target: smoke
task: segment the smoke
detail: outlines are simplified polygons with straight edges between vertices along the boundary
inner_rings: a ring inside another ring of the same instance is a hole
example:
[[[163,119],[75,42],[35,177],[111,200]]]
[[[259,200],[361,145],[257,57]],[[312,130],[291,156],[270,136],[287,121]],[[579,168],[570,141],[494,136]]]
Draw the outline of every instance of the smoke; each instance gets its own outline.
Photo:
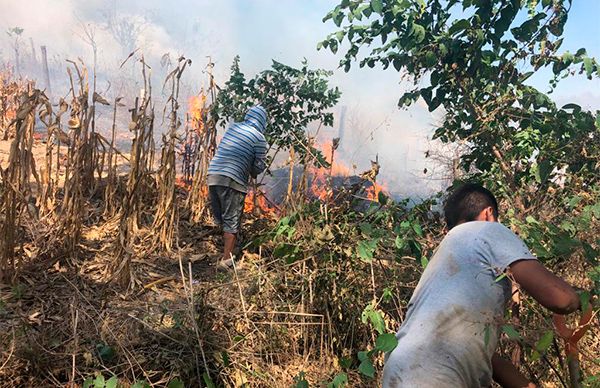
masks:
[[[297,67],[303,58],[308,59],[310,66],[336,70],[330,83],[341,88],[343,94],[340,106],[347,106],[346,129],[341,147],[345,151],[338,155],[349,165],[355,165],[357,172],[368,170],[371,160],[378,159],[382,167],[381,178],[388,183],[389,190],[412,195],[416,193],[423,196],[439,188],[413,182],[425,163],[422,155],[432,119],[426,109],[418,105],[408,111],[398,111],[396,102],[402,90],[397,72],[359,69],[346,73],[337,69],[338,58],[330,53],[316,50],[316,43],[331,32],[332,26],[320,22],[331,6],[324,2],[286,2],[267,0],[244,2],[197,0],[180,0],[167,2],[159,0],[133,0],[129,1],[93,0],[84,2],[72,0],[38,0],[18,1],[0,0],[0,29],[5,30],[17,26],[25,29],[18,41],[23,65],[31,51],[30,38],[34,43],[38,62],[37,66],[21,66],[26,74],[43,84],[38,46],[47,45],[53,88],[64,94],[67,88],[66,59],[81,58],[89,68],[93,63],[93,43],[97,49],[97,72],[100,92],[112,85],[112,94],[123,94],[115,82],[123,77],[139,78],[130,65],[118,68],[131,51],[138,49],[151,66],[155,85],[160,85],[167,70],[162,68],[167,61],[175,61],[181,54],[192,59],[193,65],[184,77],[184,92],[191,94],[199,90],[205,78],[202,73],[209,57],[215,64],[214,73],[218,84],[226,79],[234,56],[240,54],[242,69],[249,77],[268,67],[273,59]],[[0,40],[0,57],[2,61],[14,62],[14,39],[4,35]],[[323,132],[329,138],[338,136],[339,119],[333,127]],[[133,87],[132,95],[139,94]],[[334,113],[339,118],[339,109]]]
[[[340,156],[348,165],[357,165],[357,171],[366,171],[377,157],[381,167],[381,177],[389,190],[398,194],[423,197],[442,188],[445,182],[431,181],[423,172],[430,162],[424,157],[432,127],[441,118],[428,112],[423,103],[417,103],[408,110],[399,110],[396,104],[400,95],[409,85],[403,84],[395,70],[362,69],[354,68],[347,74],[337,68],[339,57],[323,50],[317,51],[315,45],[335,28],[331,23],[324,24],[321,20],[334,4],[316,0],[290,1],[270,0],[234,1],[194,0],[90,0],[86,1],[70,0],[0,0],[0,31],[18,26],[24,29],[18,43],[23,63],[31,52],[30,37],[37,52],[36,66],[23,67],[25,74],[43,83],[38,46],[47,45],[53,83],[63,94],[67,87],[66,60],[80,58],[90,67],[93,62],[93,50],[90,33],[97,48],[97,68],[99,91],[110,89],[110,98],[130,90],[133,95],[139,94],[135,87],[141,87],[138,73],[131,61],[120,69],[120,65],[131,51],[137,49],[151,66],[156,93],[160,93],[160,86],[167,72],[165,64],[183,55],[194,62],[183,76],[183,94],[197,93],[206,78],[203,72],[209,57],[215,63],[214,74],[218,84],[226,79],[234,56],[240,54],[242,69],[249,77],[270,66],[273,59],[297,67],[305,57],[311,66],[335,70],[331,83],[341,89],[343,95],[335,115],[339,118],[342,105],[347,108]],[[0,62],[14,62],[14,39],[3,33],[0,42]],[[334,128],[324,131],[325,135],[337,137],[339,119]],[[119,81],[128,86],[119,89]]]

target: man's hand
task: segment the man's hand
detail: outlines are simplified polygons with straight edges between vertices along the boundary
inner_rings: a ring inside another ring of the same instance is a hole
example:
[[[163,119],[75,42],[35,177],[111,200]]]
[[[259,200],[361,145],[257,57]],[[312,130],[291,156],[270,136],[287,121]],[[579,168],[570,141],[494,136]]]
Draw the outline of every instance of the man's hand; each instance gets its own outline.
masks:
[[[492,361],[493,379],[504,388],[536,388],[536,385],[532,383],[524,376],[517,369],[512,363],[506,360],[496,353],[492,357]]]
[[[568,314],[577,310],[580,306],[580,302],[579,297],[575,290],[566,282],[549,271],[537,260],[520,260],[510,265],[510,272],[514,280],[531,296],[542,305],[553,312],[560,314]]]

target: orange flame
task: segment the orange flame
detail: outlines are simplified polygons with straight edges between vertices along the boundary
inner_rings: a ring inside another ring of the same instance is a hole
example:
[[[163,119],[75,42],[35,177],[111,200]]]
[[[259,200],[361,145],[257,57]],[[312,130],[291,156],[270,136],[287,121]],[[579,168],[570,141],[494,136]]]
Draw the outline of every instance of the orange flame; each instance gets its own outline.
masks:
[[[261,192],[257,193],[250,189],[245,198],[244,207],[244,213],[252,213],[259,210],[262,215],[273,216],[276,214],[276,209],[268,203],[263,193]]]
[[[372,186],[368,187],[366,190],[366,195],[367,199],[368,199],[375,202],[379,202],[379,194],[386,191],[385,185],[381,185],[376,182],[372,182]]]
[[[16,118],[18,103],[18,96],[25,88],[26,84],[16,80],[10,69],[5,69],[0,72],[0,102],[4,109],[0,116],[1,120],[0,125],[6,125]]]
[[[352,175],[352,169],[347,166],[337,157],[333,148],[333,142],[328,142],[316,146],[323,154],[327,162],[331,165],[330,168],[319,168],[315,167],[311,168],[312,179],[309,190],[312,195],[322,201],[326,201],[332,197],[333,193],[330,177],[347,177]],[[387,191],[386,185],[375,182],[370,182],[372,185],[365,189],[365,196],[369,201],[379,202],[379,193]],[[334,160],[332,161],[332,155]]]
[[[328,200],[333,195],[330,178],[336,176],[346,177],[351,175],[351,169],[338,161],[335,157],[335,150],[333,150],[333,142],[327,142],[323,144],[317,144],[316,148],[320,149],[326,161],[330,164],[330,168],[316,167],[309,168],[312,176],[310,184],[310,194],[322,201]]]
[[[188,113],[190,118],[192,122],[192,126],[194,127],[198,134],[202,133],[205,128],[205,122],[208,109],[206,105],[206,96],[202,92],[196,96],[191,96],[188,100]]]

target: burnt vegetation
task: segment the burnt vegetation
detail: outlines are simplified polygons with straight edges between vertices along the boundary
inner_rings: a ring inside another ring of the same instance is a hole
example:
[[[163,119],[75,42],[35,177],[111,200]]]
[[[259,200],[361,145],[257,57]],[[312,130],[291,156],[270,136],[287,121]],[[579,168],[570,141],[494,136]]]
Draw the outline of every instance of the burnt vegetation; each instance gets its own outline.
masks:
[[[377,178],[380,166],[376,159],[367,171],[355,173],[336,161],[339,137],[319,144],[319,131],[334,124],[331,110],[340,98],[340,90],[329,85],[330,72],[303,64],[297,69],[278,62],[250,79],[245,76],[236,57],[227,83],[217,86],[210,61],[205,69],[206,87],[195,96],[184,95],[179,82],[192,61],[181,56],[158,88],[169,94],[162,107],[153,100],[155,93],[143,54],[133,51],[123,65],[136,67],[142,92],[135,97],[101,96],[83,61],[67,62],[68,94],[61,99],[7,68],[0,75],[0,135],[3,139],[0,190],[0,386],[262,386],[376,386],[386,352],[394,348],[396,331],[420,274],[446,231],[439,210],[442,192],[416,204],[408,199],[391,198]],[[343,40],[348,42],[340,64],[348,70],[356,58],[362,66],[393,66],[418,85],[399,99],[402,106],[422,97],[430,109],[445,108],[444,122],[435,130],[436,139],[455,150],[449,162],[451,179],[483,181],[499,194],[503,221],[517,231],[542,261],[573,284],[590,291],[582,295],[585,304],[598,292],[600,269],[599,116],[572,103],[558,108],[547,95],[524,83],[531,74],[519,71],[526,60],[534,71],[546,66],[553,69],[552,85],[577,71],[590,78],[599,76],[600,66],[584,52],[558,54],[569,2],[529,1],[527,8],[517,1],[482,2],[352,1],[343,1],[325,17],[341,29],[318,45],[336,53]],[[269,110],[269,174],[281,178],[276,190],[268,190],[264,177],[256,181],[247,197],[240,254],[230,271],[218,272],[214,266],[220,254],[220,237],[208,211],[206,175],[220,129],[258,100]],[[554,332],[550,314],[524,296],[509,308],[499,348],[537,384],[570,385],[562,340]],[[598,312],[596,307],[589,332],[580,342],[582,381],[591,386],[600,379]],[[451,7],[473,2],[464,19],[452,20]],[[507,32],[521,10],[528,14],[524,23]],[[99,107],[111,112],[109,121],[99,124]],[[361,48],[371,46],[372,52],[357,58]],[[114,25],[115,33],[125,36],[128,30]],[[429,76],[428,87],[417,81]],[[128,111],[126,123],[117,118]]]

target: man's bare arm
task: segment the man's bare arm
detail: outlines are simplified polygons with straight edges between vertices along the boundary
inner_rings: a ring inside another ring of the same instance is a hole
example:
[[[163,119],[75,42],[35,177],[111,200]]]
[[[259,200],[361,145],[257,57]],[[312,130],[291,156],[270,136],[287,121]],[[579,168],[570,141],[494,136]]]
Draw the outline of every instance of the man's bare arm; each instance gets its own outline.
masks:
[[[517,283],[531,296],[542,305],[553,312],[560,314],[568,314],[578,309],[580,305],[579,296],[571,286],[562,279],[558,277],[544,267],[541,263],[536,260],[520,260],[510,265],[510,272]]]
[[[525,376],[523,376],[513,364],[496,353],[492,357],[492,362],[493,378],[498,384],[504,388],[521,388],[525,387],[529,388],[533,388],[536,386],[528,380]]]

